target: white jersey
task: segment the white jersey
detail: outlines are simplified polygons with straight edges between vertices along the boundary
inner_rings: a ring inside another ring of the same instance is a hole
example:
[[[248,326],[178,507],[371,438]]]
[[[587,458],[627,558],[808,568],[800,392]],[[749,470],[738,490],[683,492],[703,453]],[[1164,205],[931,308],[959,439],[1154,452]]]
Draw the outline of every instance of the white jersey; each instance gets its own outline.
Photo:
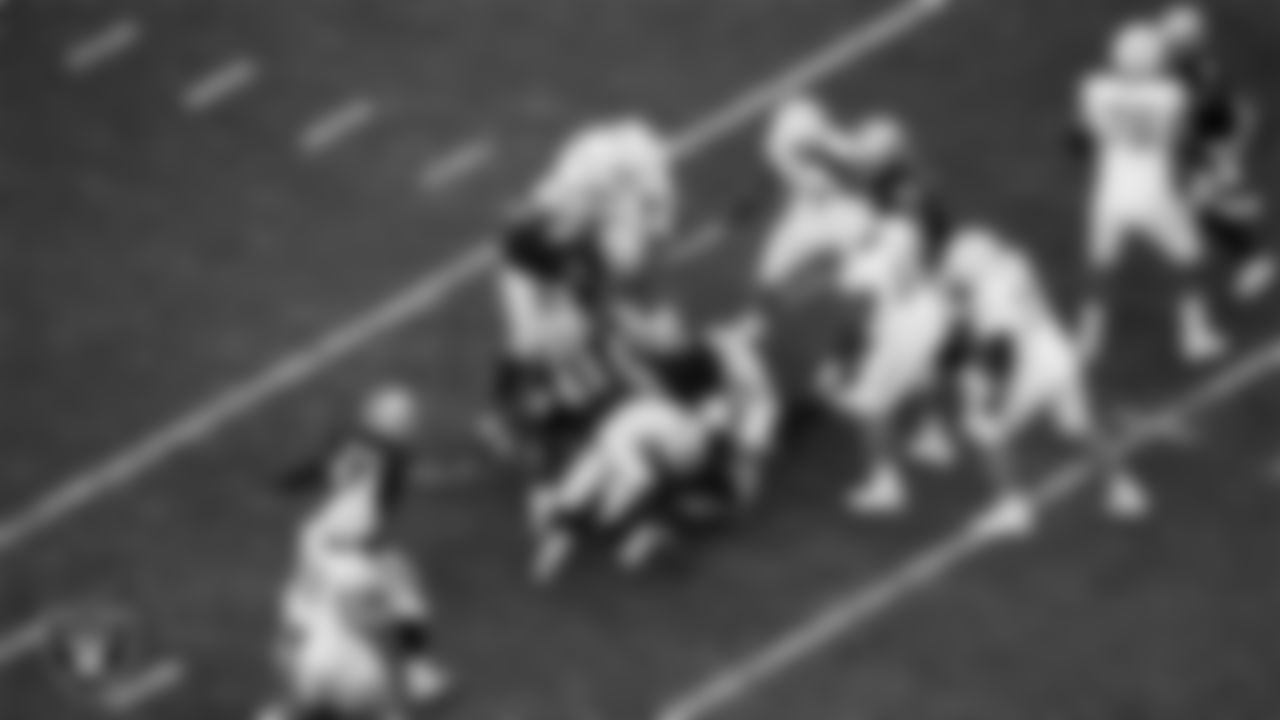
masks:
[[[362,544],[380,530],[381,514],[378,506],[377,483],[365,480],[354,482],[331,491],[303,526],[298,543],[298,557],[304,565],[316,560],[323,560],[333,553],[348,552],[351,548]]]
[[[1053,314],[1035,269],[1026,255],[993,239],[962,235],[957,240],[944,268],[946,280],[959,296],[969,330],[982,339],[1015,338],[1053,321]]]
[[[1103,184],[1140,191],[1147,187],[1161,188],[1171,184],[1176,175],[1179,152],[1190,106],[1187,90],[1176,78],[1162,75],[1135,76],[1114,72],[1103,72],[1088,78],[1081,91],[1080,110],[1084,126],[1093,140],[1099,153],[1097,170]]]
[[[497,276],[499,305],[504,322],[505,338],[508,352],[519,358],[537,361],[553,360],[578,353],[588,339],[592,325],[586,311],[569,289],[543,283],[516,270],[501,268]]]
[[[348,551],[327,554],[322,561],[311,560],[304,562],[286,587],[282,608],[283,622],[280,656],[287,688],[294,701],[334,709],[365,711],[390,704],[395,692],[391,668],[376,631],[384,601],[385,580],[376,560],[366,553]]]
[[[570,468],[569,473],[555,489],[555,504],[565,510],[594,512],[599,520],[609,523],[618,520],[645,498],[666,478],[662,473],[693,468],[703,459],[713,433],[712,424],[684,407],[658,395],[640,395],[626,402],[606,418],[599,431]]]
[[[867,235],[868,241],[844,254],[841,262],[837,288],[848,297],[869,301],[873,310],[889,304],[925,283],[923,260],[923,240],[920,227],[911,219],[899,217],[882,218],[875,230]]]
[[[615,265],[629,267],[637,265],[655,240],[672,231],[677,214],[677,193],[673,156],[665,141],[652,127],[638,120],[625,120],[589,127],[571,138],[560,152],[549,173],[534,190],[533,203],[550,214],[558,228],[565,233],[593,235],[605,244],[605,254],[616,258]]]

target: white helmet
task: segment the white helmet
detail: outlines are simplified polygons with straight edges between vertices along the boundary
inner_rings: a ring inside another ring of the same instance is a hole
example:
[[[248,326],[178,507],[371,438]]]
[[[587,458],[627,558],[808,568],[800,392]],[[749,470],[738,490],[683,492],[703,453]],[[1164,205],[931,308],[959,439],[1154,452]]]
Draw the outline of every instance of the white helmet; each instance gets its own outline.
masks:
[[[1201,7],[1192,3],[1181,3],[1168,8],[1157,21],[1165,41],[1176,48],[1183,48],[1197,45],[1204,41],[1207,31],[1207,20]]]
[[[402,385],[392,384],[377,388],[365,398],[361,412],[361,421],[365,429],[381,437],[398,440],[406,440],[417,428],[418,417],[417,403],[412,391]]]
[[[854,128],[850,140],[850,146],[854,155],[863,161],[872,164],[881,164],[901,158],[906,153],[908,144],[907,133],[902,123],[896,118],[887,114],[878,114],[865,119]]]
[[[1166,55],[1165,39],[1158,26],[1144,23],[1131,23],[1121,28],[1113,40],[1111,51],[1111,61],[1115,69],[1125,72],[1139,74],[1148,74],[1160,72],[1165,65]]]
[[[955,279],[979,276],[997,263],[1002,256],[1002,241],[999,235],[991,229],[975,225],[964,228],[957,233],[947,253],[945,260],[945,273]]]
[[[789,98],[780,104],[771,117],[769,125],[768,142],[773,153],[790,154],[824,142],[831,133],[832,122],[827,111],[816,98],[808,95],[800,95]]]

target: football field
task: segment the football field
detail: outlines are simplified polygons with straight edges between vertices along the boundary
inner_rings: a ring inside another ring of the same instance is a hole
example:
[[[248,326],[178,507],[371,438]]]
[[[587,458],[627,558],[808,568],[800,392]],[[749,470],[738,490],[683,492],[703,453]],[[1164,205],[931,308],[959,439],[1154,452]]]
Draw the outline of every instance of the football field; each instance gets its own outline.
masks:
[[[721,317],[741,305],[763,222],[724,219],[764,178],[757,152],[761,117],[780,96],[812,86],[846,117],[888,109],[904,118],[952,203],[1028,244],[1064,310],[1080,301],[1082,168],[1066,147],[1076,83],[1120,20],[1159,6],[1146,0],[199,0],[11,0],[0,5],[0,507],[0,720],[247,718],[272,689],[269,647],[300,505],[274,490],[273,481],[314,452],[364,388],[393,377],[417,390],[428,421],[419,447],[427,467],[397,530],[431,582],[442,655],[460,679],[457,695],[420,717],[490,720],[1011,720],[1267,718],[1280,711],[1280,562],[1280,295],[1226,308],[1234,349],[1222,363],[1192,371],[1174,360],[1160,268],[1142,262],[1125,275],[1122,327],[1095,380],[1114,438],[1151,488],[1156,512],[1132,527],[1108,521],[1081,451],[1033,438],[1024,469],[1048,518],[1025,542],[995,543],[979,525],[986,485],[976,467],[920,475],[913,511],[891,522],[850,517],[839,502],[860,462],[855,432],[826,417],[806,418],[770,473],[766,501],[748,517],[647,574],[629,576],[587,562],[551,589],[531,586],[518,476],[485,458],[472,430],[486,397],[498,323],[487,282],[493,224],[567,131],[605,113],[640,111],[674,133],[681,160],[687,242],[665,279],[698,316]],[[90,602],[121,608],[140,623],[152,661],[140,682],[104,705],[57,678],[40,647],[52,618]],[[1280,201],[1280,154],[1268,123],[1280,113],[1280,6],[1270,0],[1210,0],[1225,64],[1258,101],[1266,128],[1251,164],[1271,206]],[[796,360],[824,342],[822,308],[787,323],[777,365],[794,385]]]

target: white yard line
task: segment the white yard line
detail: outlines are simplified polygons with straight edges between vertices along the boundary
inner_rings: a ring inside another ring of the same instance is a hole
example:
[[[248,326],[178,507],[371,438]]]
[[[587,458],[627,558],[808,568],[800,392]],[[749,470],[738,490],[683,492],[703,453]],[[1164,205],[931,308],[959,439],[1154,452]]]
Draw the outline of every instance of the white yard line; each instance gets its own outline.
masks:
[[[133,443],[82,470],[51,484],[52,490],[0,520],[0,555],[8,553],[87,507],[115,493],[134,486],[164,461],[204,440],[365,347],[440,306],[444,301],[487,271],[493,256],[485,237],[465,243],[466,250],[311,343],[274,362],[255,375],[227,387]],[[844,66],[866,58],[875,50],[887,47],[889,37],[902,37],[907,29],[923,25],[948,4],[932,0],[914,0],[893,7],[867,22],[848,30],[781,73],[753,87],[677,135],[678,154],[686,159],[722,140],[782,96],[806,82],[814,83]]]
[[[298,145],[301,152],[309,156],[319,155],[332,149],[342,142],[351,138],[370,125],[377,115],[378,109],[376,103],[367,98],[353,98],[332,108],[315,119],[303,129],[298,138]]]
[[[981,518],[877,580],[848,589],[805,619],[756,651],[728,665],[670,701],[657,715],[657,720],[705,720],[741,701],[835,643],[848,640],[853,634],[931,584],[999,541],[987,532]],[[1159,441],[1166,433],[1264,381],[1280,370],[1280,338],[1273,339],[1151,415],[1120,438],[1118,452],[1131,456]],[[1081,490],[1095,477],[1092,458],[1080,457],[1059,466],[1036,488],[1035,501],[1044,512]]]
[[[491,138],[480,138],[464,144],[441,157],[434,157],[425,163],[418,175],[418,184],[423,191],[433,195],[455,186],[463,180],[475,174],[492,163],[496,156],[496,145]]]
[[[259,66],[251,57],[241,56],[227,60],[196,79],[184,89],[181,98],[182,107],[189,112],[197,114],[212,110],[252,86],[259,78]]]
[[[74,75],[84,75],[123,55],[137,45],[142,37],[142,26],[133,18],[123,18],[78,41],[68,48],[64,58],[64,65],[67,71]]]

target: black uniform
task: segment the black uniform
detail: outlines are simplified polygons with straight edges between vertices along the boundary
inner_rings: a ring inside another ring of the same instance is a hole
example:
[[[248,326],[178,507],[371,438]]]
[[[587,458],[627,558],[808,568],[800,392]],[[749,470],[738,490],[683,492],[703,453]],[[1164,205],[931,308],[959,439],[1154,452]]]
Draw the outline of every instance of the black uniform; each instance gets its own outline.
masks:
[[[1205,52],[1186,52],[1179,60],[1176,70],[1188,90],[1193,102],[1187,135],[1182,154],[1183,166],[1207,231],[1227,260],[1238,261],[1252,256],[1258,249],[1257,225],[1261,220],[1261,202],[1246,185],[1241,165],[1251,129],[1251,110],[1246,102],[1229,84],[1221,71]]]

